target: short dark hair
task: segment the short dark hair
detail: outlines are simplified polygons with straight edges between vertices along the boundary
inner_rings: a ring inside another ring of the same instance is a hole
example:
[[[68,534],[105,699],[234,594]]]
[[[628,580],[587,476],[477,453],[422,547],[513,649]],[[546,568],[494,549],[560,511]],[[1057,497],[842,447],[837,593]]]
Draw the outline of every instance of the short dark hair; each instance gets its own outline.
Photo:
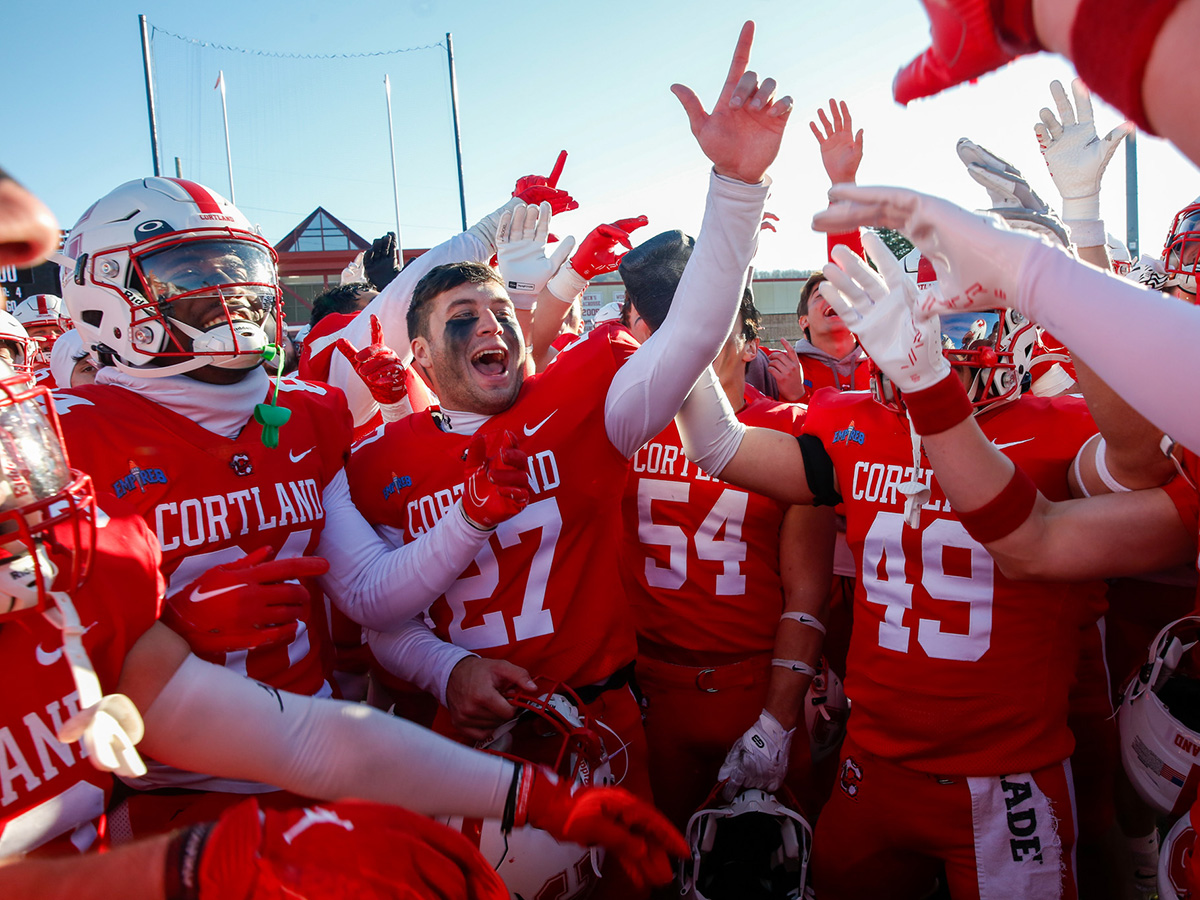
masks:
[[[435,267],[422,277],[415,287],[406,316],[406,324],[410,340],[419,336],[429,338],[430,302],[440,294],[464,284],[483,284],[494,282],[503,288],[504,284],[496,270],[485,264],[465,261],[446,264]]]
[[[823,273],[818,271],[809,276],[801,290],[799,303],[797,307],[797,318],[808,315],[809,305],[811,297],[813,293],[821,283],[827,280]]]
[[[361,292],[376,290],[366,282],[351,282],[328,289],[317,296],[313,301],[309,323],[310,327],[314,326],[323,318],[332,313],[345,314],[352,313],[358,310],[358,297]]]
[[[743,339],[748,342],[760,338],[762,331],[762,315],[755,305],[751,288],[748,284],[744,291],[739,311],[738,321]]]

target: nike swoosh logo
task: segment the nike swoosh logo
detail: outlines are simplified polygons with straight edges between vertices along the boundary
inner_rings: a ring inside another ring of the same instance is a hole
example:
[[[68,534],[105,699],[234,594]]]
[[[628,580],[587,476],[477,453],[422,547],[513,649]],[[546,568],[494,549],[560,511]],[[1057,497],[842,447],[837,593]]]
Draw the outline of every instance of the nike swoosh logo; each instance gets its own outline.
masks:
[[[1032,441],[1033,437],[1027,439],[1005,443],[997,443],[994,439],[992,442],[998,449],[1002,449],[1018,445]]]
[[[243,584],[236,584],[209,591],[202,591],[197,588],[192,591],[188,598],[189,602],[202,602],[211,598],[225,594],[240,588],[247,587]]]
[[[296,454],[289,450],[289,457],[292,463],[296,463],[302,460],[316,448],[312,447],[302,453]]]
[[[35,647],[35,654],[37,661],[40,665],[47,666],[54,665],[62,658],[64,651],[64,647],[60,646],[56,650],[50,651],[45,650],[40,644]],[[81,635],[86,635],[97,623],[93,622],[84,629]]]
[[[532,436],[539,430],[556,414],[557,410],[555,410],[539,423],[531,428],[527,425],[523,426],[523,429],[525,436]]]

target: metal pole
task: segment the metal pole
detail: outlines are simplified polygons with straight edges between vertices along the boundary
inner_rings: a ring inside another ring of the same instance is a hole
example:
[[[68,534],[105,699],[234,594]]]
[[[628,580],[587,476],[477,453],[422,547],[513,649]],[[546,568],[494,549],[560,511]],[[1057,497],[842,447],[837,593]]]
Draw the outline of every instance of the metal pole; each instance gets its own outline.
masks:
[[[174,157],[175,165],[175,174],[177,179],[182,179],[181,164],[181,158],[177,156]]]
[[[230,200],[233,205],[236,205],[232,167],[231,151],[227,111],[226,94],[226,89],[223,77],[223,70],[219,70],[219,75],[218,82],[216,86],[220,88],[224,125],[226,149],[227,151],[227,160]]]
[[[1137,173],[1136,130],[1126,137],[1126,240],[1131,260],[1136,264],[1140,255]]]
[[[161,173],[160,155],[158,141],[151,55],[150,53],[148,23],[145,15],[139,15],[145,81],[151,142],[154,175],[158,177]]]
[[[398,255],[401,265],[403,265],[403,250],[401,236],[399,205],[398,184],[392,112],[390,80],[389,76],[385,74],[384,82],[387,108],[388,130],[391,158],[396,228],[396,240]]]
[[[458,108],[458,94],[451,33],[446,33],[446,42],[450,79],[453,124],[460,198],[461,222],[463,231],[467,231],[467,219],[463,171],[460,126]]]

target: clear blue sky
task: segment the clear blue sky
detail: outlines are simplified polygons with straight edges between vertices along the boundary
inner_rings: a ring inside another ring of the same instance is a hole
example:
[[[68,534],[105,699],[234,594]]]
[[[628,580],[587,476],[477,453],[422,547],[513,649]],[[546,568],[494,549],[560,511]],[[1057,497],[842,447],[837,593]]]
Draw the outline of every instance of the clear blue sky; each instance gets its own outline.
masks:
[[[226,70],[237,202],[274,242],[319,204],[369,238],[389,229],[394,219],[382,76],[392,76],[404,245],[429,246],[458,231],[459,217],[444,49],[439,48],[349,62],[276,60],[189,45],[163,32],[253,50],[301,54],[357,53],[438,44],[452,31],[458,71],[468,215],[471,222],[503,201],[517,175],[547,172],[559,148],[571,151],[562,183],[581,203],[581,210],[555,218],[555,232],[580,237],[598,222],[645,213],[652,221],[639,237],[677,226],[694,232],[701,216],[706,165],[668,88],[673,81],[688,83],[709,106],[720,87],[741,20],[754,17],[758,27],[751,67],[774,76],[798,104],[774,176],[771,210],[781,217],[778,233],[763,235],[758,268],[810,268],[823,261],[823,241],[808,225],[828,186],[807,121],[831,95],[846,99],[867,140],[859,183],[897,183],[936,193],[971,207],[985,206],[986,195],[967,177],[954,152],[956,138],[967,135],[1020,167],[1047,201],[1058,201],[1032,136],[1039,107],[1050,104],[1048,81],[1072,77],[1068,64],[1049,56],[1021,62],[979,83],[902,110],[889,97],[893,71],[925,45],[928,24],[917,0],[694,2],[612,0],[603,4],[406,0],[349,3],[210,0],[203,4],[68,1],[60,4],[10,4],[4,15],[6,67],[12,88],[3,105],[9,127],[0,162],[42,197],[68,227],[92,201],[124,181],[152,172],[137,17],[144,12],[154,27],[164,165],[168,175],[180,155],[183,174],[228,194],[217,70]],[[1156,254],[1174,211],[1200,193],[1196,168],[1159,140],[1139,139],[1142,249]],[[1125,233],[1124,151],[1118,151],[1104,184],[1103,211],[1110,231]],[[1097,105],[1101,135],[1120,120],[1112,110]]]

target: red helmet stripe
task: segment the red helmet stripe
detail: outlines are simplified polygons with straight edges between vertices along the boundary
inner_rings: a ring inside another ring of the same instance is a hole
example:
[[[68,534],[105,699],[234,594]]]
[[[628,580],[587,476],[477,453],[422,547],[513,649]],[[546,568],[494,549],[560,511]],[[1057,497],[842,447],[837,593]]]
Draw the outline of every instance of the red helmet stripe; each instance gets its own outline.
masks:
[[[198,183],[183,179],[171,178],[169,179],[183,188],[197,204],[202,213],[218,213],[222,211],[218,202],[208,190]]]

